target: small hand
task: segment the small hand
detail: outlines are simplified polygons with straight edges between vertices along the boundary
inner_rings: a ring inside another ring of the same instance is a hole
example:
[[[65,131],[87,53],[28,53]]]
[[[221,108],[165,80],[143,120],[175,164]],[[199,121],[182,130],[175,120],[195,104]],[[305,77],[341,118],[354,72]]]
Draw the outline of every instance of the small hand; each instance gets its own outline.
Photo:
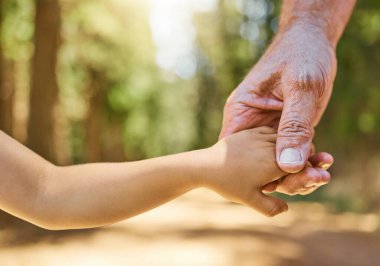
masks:
[[[275,158],[275,144],[277,136],[274,129],[266,127],[261,127],[242,131],[220,140],[217,144],[206,150],[206,155],[201,158],[205,165],[208,165],[208,170],[204,172],[205,177],[203,182],[205,186],[215,191],[224,197],[229,200],[247,205],[268,216],[274,216],[287,210],[287,204],[282,200],[267,195],[262,192],[263,186],[282,177],[286,174],[277,166]]]

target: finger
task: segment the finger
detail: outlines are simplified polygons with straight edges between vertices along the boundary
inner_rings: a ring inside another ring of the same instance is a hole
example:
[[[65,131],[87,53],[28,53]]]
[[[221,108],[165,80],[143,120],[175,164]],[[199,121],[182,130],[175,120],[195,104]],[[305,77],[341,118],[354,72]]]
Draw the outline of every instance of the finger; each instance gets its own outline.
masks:
[[[272,193],[276,191],[278,183],[277,179],[276,181],[271,182],[267,184],[264,187],[263,185],[262,192],[267,193]]]
[[[317,184],[315,185],[319,187],[320,186],[325,185],[330,182],[331,178],[331,174],[326,170],[321,168],[314,168],[319,171],[321,175],[321,181]]]
[[[328,153],[324,152],[321,152],[314,155],[309,158],[309,162],[315,167],[321,168],[326,170],[329,169],[334,162],[334,159],[332,155]]]
[[[257,196],[253,200],[255,201],[248,205],[263,214],[269,217],[272,217],[277,215],[288,210],[288,206],[285,201],[264,194],[260,192],[257,192]]]
[[[237,90],[234,90],[229,97],[225,105],[224,110],[222,128],[219,136],[219,140],[244,129],[252,128],[253,126],[246,122],[251,120],[246,117],[248,113],[249,108],[242,103],[237,100],[239,94]]]
[[[277,186],[276,191],[284,194],[291,195],[298,195],[296,194],[305,195],[310,194],[320,187],[329,183],[331,177],[329,173],[325,170],[320,168],[306,168],[301,173],[291,174],[283,178],[281,182]]]
[[[331,179],[330,175],[326,170],[307,167],[300,172],[295,174],[291,174],[283,178],[279,183],[276,190],[278,192],[286,194],[291,195],[301,194],[313,187],[319,187],[328,183]]]
[[[292,96],[284,95],[284,109],[279,123],[278,136],[276,148],[276,158],[280,168],[289,173],[297,173],[303,169],[309,156],[310,152],[313,134],[313,126],[312,122],[317,106],[316,97],[311,91],[290,89]]]
[[[302,195],[308,195],[316,191],[319,187],[317,186],[311,186],[313,187],[304,188],[304,189],[299,191],[297,194]]]
[[[326,185],[331,179],[330,173],[326,171],[334,162],[333,156],[328,153],[324,152],[320,152],[310,157],[307,164],[310,168],[314,167],[316,171],[318,171],[319,175],[313,170],[305,170],[299,173],[295,174],[291,174],[287,176],[280,179],[282,181],[274,181],[264,186],[262,190],[266,193],[272,193],[276,191],[282,193],[294,195],[295,194],[305,195],[309,194],[313,192],[321,186]],[[315,179],[314,176],[319,176]]]
[[[312,185],[310,185],[302,189],[299,189],[296,194],[302,195],[306,195],[310,194],[314,192],[322,186],[327,184],[330,180],[330,174],[326,171],[322,169],[318,169],[316,170],[321,170],[325,172],[322,175],[322,181],[316,184]]]
[[[283,107],[282,101],[258,95],[252,92],[253,88],[251,85],[247,87],[242,85],[240,85],[229,97],[224,108],[223,123],[221,132],[219,136],[219,140],[236,132],[246,129],[253,128],[263,125],[272,127],[279,119],[279,114]]]
[[[271,135],[277,135],[276,132],[276,130],[270,127],[264,126],[260,126],[262,127],[259,127],[252,129],[254,131],[262,134]]]
[[[277,138],[277,133],[275,129],[269,127],[262,126],[258,127],[245,130],[242,131],[249,133],[255,140],[260,139],[269,141],[275,143],[275,142]]]

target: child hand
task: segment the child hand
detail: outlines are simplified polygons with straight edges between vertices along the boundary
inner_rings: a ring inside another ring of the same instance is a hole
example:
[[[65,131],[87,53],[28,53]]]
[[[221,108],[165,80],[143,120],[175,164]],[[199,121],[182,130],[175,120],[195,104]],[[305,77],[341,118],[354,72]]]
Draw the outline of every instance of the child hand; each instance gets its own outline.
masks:
[[[229,200],[247,205],[267,216],[274,216],[283,212],[287,211],[288,207],[284,201],[264,194],[262,191],[263,186],[286,175],[277,165],[275,156],[276,138],[275,130],[265,127],[260,127],[239,132],[221,140],[213,146],[206,150],[202,159],[207,166],[203,178],[204,186],[210,188]]]

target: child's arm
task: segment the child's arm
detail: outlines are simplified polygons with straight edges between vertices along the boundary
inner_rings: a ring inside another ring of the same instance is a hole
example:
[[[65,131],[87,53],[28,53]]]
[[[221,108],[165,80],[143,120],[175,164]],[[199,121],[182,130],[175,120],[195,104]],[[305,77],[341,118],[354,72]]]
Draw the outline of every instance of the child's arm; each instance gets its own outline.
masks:
[[[286,202],[264,195],[261,191],[262,186],[283,176],[283,172],[277,167],[275,160],[275,144],[276,136],[270,128],[260,128],[241,132],[220,141],[211,148],[141,161],[122,163],[100,163],[63,167],[57,167],[49,163],[3,133],[0,134],[0,209],[45,228],[52,229],[64,229],[96,227],[116,222],[146,211],[171,200],[195,188],[203,186],[212,189],[230,200],[246,204],[269,216],[273,216],[287,210]]]

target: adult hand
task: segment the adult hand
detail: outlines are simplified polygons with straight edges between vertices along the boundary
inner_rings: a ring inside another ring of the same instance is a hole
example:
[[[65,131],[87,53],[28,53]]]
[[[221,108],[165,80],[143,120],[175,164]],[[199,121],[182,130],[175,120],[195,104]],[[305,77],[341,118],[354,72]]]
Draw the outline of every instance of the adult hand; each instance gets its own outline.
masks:
[[[278,192],[290,195],[297,195],[295,194],[305,195],[309,194],[313,192],[321,186],[325,185],[331,181],[331,177],[328,171],[327,171],[333,163],[334,161],[333,157],[329,154],[324,152],[319,153],[315,154],[310,157],[306,167],[302,171],[298,173],[288,175],[280,179],[267,184],[263,188],[263,192],[267,193]]]
[[[277,34],[276,38],[267,51],[242,82],[234,91],[227,101],[224,112],[223,127],[220,135],[220,139],[240,130],[262,126],[268,126],[278,129],[278,137],[276,145],[276,159],[280,168],[289,173],[297,173],[303,169],[310,155],[314,130],[322,115],[330,98],[334,79],[336,74],[336,60],[334,47],[323,32],[318,28],[306,23],[299,23]],[[304,189],[304,184],[299,183],[299,189]]]

